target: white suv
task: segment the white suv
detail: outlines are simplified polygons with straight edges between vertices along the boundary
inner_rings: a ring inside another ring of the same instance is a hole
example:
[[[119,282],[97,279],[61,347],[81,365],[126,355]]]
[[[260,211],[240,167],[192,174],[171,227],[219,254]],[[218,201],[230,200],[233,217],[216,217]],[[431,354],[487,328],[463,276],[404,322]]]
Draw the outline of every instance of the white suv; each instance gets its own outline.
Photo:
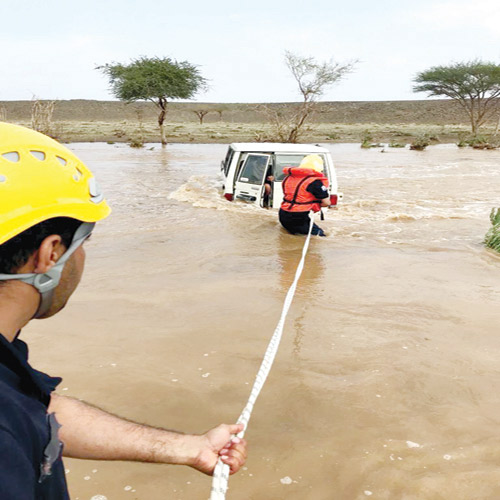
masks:
[[[330,152],[325,148],[313,145],[276,143],[234,143],[229,145],[225,159],[221,163],[221,170],[224,178],[223,185],[224,196],[228,201],[241,200],[264,207],[266,178],[271,175],[275,178],[271,183],[271,191],[267,205],[273,208],[279,208],[283,198],[281,182],[284,177],[283,168],[298,166],[305,156],[311,154],[318,154],[324,161],[324,174],[329,180],[329,190],[332,207],[335,207],[342,196],[338,191],[336,175]]]

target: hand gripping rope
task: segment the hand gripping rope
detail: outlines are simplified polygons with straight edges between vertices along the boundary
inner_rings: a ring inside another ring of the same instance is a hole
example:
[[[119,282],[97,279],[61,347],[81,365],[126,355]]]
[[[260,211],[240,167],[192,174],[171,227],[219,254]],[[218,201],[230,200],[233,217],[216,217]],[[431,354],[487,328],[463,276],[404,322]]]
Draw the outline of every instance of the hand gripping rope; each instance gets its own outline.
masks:
[[[298,282],[302,272],[310,240],[312,228],[314,224],[314,217],[311,213],[309,231],[302,252],[302,257],[297,268],[294,280],[286,295],[280,319],[268,346],[260,367],[249,398],[246,405],[237,422],[239,424],[244,424],[244,430],[237,435],[240,439],[243,437],[248,425],[254,405],[268,376],[278,350],[287,314],[292,302]],[[228,486],[229,472],[229,466],[223,463],[220,458],[214,470],[210,500],[224,500]]]

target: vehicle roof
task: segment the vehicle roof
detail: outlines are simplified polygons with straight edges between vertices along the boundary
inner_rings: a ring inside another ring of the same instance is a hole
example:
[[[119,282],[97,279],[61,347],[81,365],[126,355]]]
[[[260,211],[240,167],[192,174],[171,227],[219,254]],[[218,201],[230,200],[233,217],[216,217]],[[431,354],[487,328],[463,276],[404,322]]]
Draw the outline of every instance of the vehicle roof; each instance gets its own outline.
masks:
[[[329,150],[323,147],[309,144],[272,143],[262,143],[233,143],[229,145],[234,151],[255,152],[276,152],[299,153],[329,153]]]

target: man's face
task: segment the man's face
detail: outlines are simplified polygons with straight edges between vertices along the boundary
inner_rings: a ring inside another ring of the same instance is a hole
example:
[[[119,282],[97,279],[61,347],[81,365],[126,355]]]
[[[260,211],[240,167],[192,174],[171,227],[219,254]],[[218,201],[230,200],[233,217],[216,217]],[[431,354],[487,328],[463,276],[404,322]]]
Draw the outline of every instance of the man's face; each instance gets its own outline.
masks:
[[[63,270],[60,281],[54,292],[52,303],[49,309],[40,319],[52,316],[64,308],[70,297],[77,287],[81,279],[84,268],[85,260],[85,251],[82,245],[74,252],[66,263]]]

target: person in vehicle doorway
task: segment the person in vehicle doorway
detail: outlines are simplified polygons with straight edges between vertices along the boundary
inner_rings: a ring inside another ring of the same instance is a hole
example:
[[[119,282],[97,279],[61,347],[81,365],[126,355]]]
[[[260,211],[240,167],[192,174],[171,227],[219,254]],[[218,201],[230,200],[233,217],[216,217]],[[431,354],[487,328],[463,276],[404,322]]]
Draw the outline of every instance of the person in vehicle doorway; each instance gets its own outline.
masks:
[[[267,170],[264,185],[263,204],[264,208],[270,208],[271,204],[273,184],[274,180],[274,176],[272,174],[272,166],[270,165]]]
[[[0,430],[0,500],[61,500],[69,498],[61,455],[77,458],[100,460],[121,460],[188,465],[206,474],[212,474],[218,459],[229,465],[231,474],[238,471],[246,460],[246,441],[231,436],[243,430],[243,425],[220,425],[202,435],[188,435],[127,421],[73,398],[60,396],[53,392],[61,380],[33,369],[28,362],[28,347],[19,337],[20,331],[32,318],[50,318],[64,307],[80,281],[85,261],[84,242],[90,235],[96,223],[108,216],[110,210],[91,172],[72,152],[55,141],[34,131],[0,122]]]
[[[308,234],[310,225],[309,211],[319,212],[322,207],[327,207],[331,204],[328,189],[328,180],[323,174],[323,159],[318,155],[313,154],[305,156],[298,167],[287,167],[283,169],[286,176],[282,181],[283,199],[279,213],[279,220],[283,227],[292,234]],[[314,223],[311,235],[325,236],[324,231]]]

